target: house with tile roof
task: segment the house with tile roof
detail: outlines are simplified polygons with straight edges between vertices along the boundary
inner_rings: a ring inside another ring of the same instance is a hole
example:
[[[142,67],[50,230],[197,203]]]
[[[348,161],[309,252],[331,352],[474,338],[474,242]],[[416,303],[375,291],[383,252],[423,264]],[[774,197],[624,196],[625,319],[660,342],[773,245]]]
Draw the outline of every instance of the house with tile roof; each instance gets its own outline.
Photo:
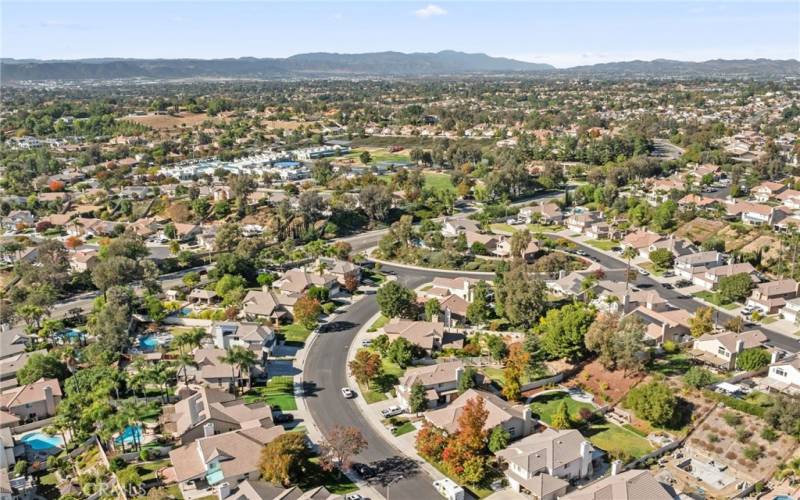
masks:
[[[458,348],[462,348],[464,343],[464,334],[449,332],[444,323],[436,321],[419,321],[393,318],[383,326],[382,331],[388,336],[390,341],[402,337],[424,350],[429,354],[449,347]]]
[[[745,350],[760,347],[767,341],[767,337],[759,329],[738,333],[730,331],[716,334],[706,334],[696,339],[690,352],[697,360],[714,368],[727,371],[734,370],[736,366],[736,356]]]
[[[560,497],[559,500],[673,500],[673,496],[663,487],[648,470],[631,470],[616,474],[613,474]]]
[[[465,370],[465,365],[463,361],[458,360],[408,368],[396,386],[398,402],[402,408],[410,411],[411,387],[418,383],[425,387],[427,405],[428,409],[434,409],[453,401],[458,395],[458,383]]]
[[[786,305],[787,301],[798,297],[798,292],[800,288],[795,280],[790,278],[790,279],[777,280],[758,284],[753,290],[746,304],[755,307],[762,311],[765,314],[775,314]]]
[[[5,390],[0,394],[0,422],[6,424],[11,421],[16,420],[12,425],[49,418],[55,416],[57,407],[61,400],[63,395],[58,380],[42,378],[32,383]]]
[[[487,432],[497,426],[501,426],[509,433],[512,440],[521,438],[532,433],[537,424],[528,405],[511,403],[490,392],[473,389],[469,389],[447,405],[441,408],[427,411],[425,415],[426,420],[436,427],[441,429],[450,434],[457,432],[459,418],[468,401],[478,398],[483,399],[488,415],[483,428]]]
[[[239,315],[249,321],[264,320],[268,320],[274,323],[285,323],[291,321],[292,315],[292,308],[297,300],[296,296],[278,293],[264,286],[261,290],[249,290],[242,301],[242,308]]]

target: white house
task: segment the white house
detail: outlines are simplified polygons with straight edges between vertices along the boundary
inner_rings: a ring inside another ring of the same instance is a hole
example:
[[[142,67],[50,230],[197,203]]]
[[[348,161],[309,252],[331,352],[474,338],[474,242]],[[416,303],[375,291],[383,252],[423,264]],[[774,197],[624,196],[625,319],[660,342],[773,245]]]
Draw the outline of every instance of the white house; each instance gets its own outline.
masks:
[[[713,251],[702,252],[694,253],[682,256],[676,258],[674,267],[675,273],[680,278],[691,281],[696,273],[702,273],[708,269],[720,266],[724,263],[724,257],[720,252]]]
[[[791,322],[795,324],[800,324],[800,297],[787,301],[785,306],[780,310],[780,314],[781,318]]]
[[[763,382],[771,388],[789,394],[796,395],[800,395],[800,356],[795,355],[784,360],[774,361],[770,366],[766,378]]]

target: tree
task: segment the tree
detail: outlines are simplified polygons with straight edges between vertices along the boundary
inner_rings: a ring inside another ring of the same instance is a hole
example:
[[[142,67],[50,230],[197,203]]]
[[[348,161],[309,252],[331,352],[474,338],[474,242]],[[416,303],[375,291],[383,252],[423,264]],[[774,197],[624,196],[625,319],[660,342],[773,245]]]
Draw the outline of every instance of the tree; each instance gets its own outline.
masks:
[[[726,303],[740,301],[748,297],[754,285],[754,283],[749,273],[739,273],[733,275],[720,278],[718,286],[718,292],[723,302]]]
[[[516,343],[511,346],[503,372],[504,381],[502,391],[504,396],[510,401],[515,401],[519,399],[521,395],[521,387],[523,379],[528,369],[530,361],[530,354],[524,350],[522,344]]]
[[[413,359],[414,347],[412,343],[403,337],[397,337],[389,346],[387,352],[388,358],[397,364],[402,368],[406,368],[410,364]]]
[[[745,323],[741,316],[735,316],[725,323],[725,328],[729,330],[737,333],[741,333],[744,327]]]
[[[489,286],[485,281],[480,281],[474,285],[472,292],[472,301],[467,308],[467,319],[471,325],[479,325],[485,323],[491,316],[492,312],[489,305]]]
[[[348,365],[352,374],[361,385],[368,385],[370,381],[381,375],[383,372],[381,357],[378,353],[374,353],[366,349],[360,349],[356,354],[353,360],[350,361]]]
[[[306,443],[306,437],[303,433],[287,432],[274,439],[262,448],[260,458],[259,469],[264,480],[280,486],[287,487],[298,482],[307,474],[307,470],[310,463],[311,453]]]
[[[362,164],[366,165],[370,163],[372,160],[370,152],[365,150],[360,153],[359,158]]]
[[[770,364],[771,356],[767,350],[760,348],[749,348],[736,355],[736,365],[739,370],[750,371],[758,370]]]
[[[434,298],[428,300],[425,304],[424,309],[425,321],[433,321],[433,319],[437,317],[440,311],[440,304],[438,300]]]
[[[111,287],[124,285],[130,283],[140,277],[140,267],[134,259],[121,255],[117,256],[115,255],[104,259],[97,263],[91,273],[93,283],[105,294]]]
[[[469,366],[464,368],[464,370],[461,375],[458,379],[457,383],[457,387],[459,394],[462,394],[468,390],[474,388],[476,385],[476,379],[475,381],[476,372],[475,368]]]
[[[385,220],[391,207],[392,199],[392,195],[387,186],[382,183],[378,184],[370,184],[361,189],[359,196],[359,203],[362,208],[372,224],[373,222]]]
[[[531,327],[541,315],[546,305],[546,286],[542,280],[532,277],[526,265],[519,264],[513,266],[510,270],[502,274],[502,280],[496,288],[496,303],[501,306],[502,314],[514,325],[526,329]]]
[[[581,303],[574,303],[564,306],[560,309],[550,309],[545,317],[541,319],[537,329],[541,337],[541,344],[543,349],[550,357],[560,359],[568,359],[574,362],[584,358],[586,353],[585,335],[594,319],[594,310]]]
[[[411,319],[416,311],[416,294],[411,290],[394,281],[390,281],[380,288],[376,295],[376,299],[383,315],[389,318],[403,317]]]
[[[419,454],[426,459],[438,462],[441,461],[443,452],[447,444],[447,438],[443,431],[433,426],[429,421],[425,420],[417,435],[415,447]]]
[[[571,418],[569,414],[569,410],[568,405],[566,401],[562,400],[557,407],[551,419],[551,427],[558,429],[567,429],[572,427],[572,422]]]
[[[684,375],[683,378],[684,383],[691,387],[699,389],[708,385],[714,382],[716,378],[710,371],[693,365]]]
[[[505,342],[501,336],[497,335],[488,335],[486,338],[486,344],[493,359],[497,361],[502,361],[507,357],[508,353],[508,348]]]
[[[620,323],[620,330],[615,337],[614,346],[616,365],[623,369],[625,373],[632,372],[638,373],[644,369],[646,359],[644,354],[647,348],[644,340],[645,332],[645,326],[641,319],[637,316],[629,316],[622,319]]]
[[[661,270],[665,270],[671,268],[674,264],[674,255],[669,249],[663,248],[659,248],[649,253],[649,258],[651,262],[655,265],[656,269]]]
[[[338,425],[333,427],[320,445],[321,457],[321,462],[324,469],[330,471],[337,467],[340,471],[346,471],[350,469],[352,458],[368,447],[368,443],[361,433],[356,427],[343,427]]]
[[[631,259],[632,259],[638,256],[638,252],[632,247],[628,246],[623,251],[621,255],[627,261],[626,274],[626,294],[628,290],[629,284],[631,278]]]
[[[424,385],[420,381],[415,381],[411,387],[409,401],[410,410],[415,413],[419,413],[425,411],[427,408],[428,402],[426,396],[426,390]]]
[[[510,433],[502,426],[498,425],[492,429],[489,438],[489,442],[488,447],[491,452],[494,453],[506,448],[510,440]]]
[[[513,258],[522,257],[525,251],[532,240],[532,235],[528,229],[523,229],[525,230],[517,231],[512,234],[510,246],[511,246],[511,254]]]
[[[709,307],[701,307],[696,310],[694,315],[689,320],[689,325],[692,336],[696,338],[713,331],[714,324],[713,323],[713,310]]]
[[[335,177],[332,165],[330,161],[326,159],[318,160],[313,163],[311,169],[311,173],[312,177],[319,185],[324,186]]]
[[[665,426],[671,423],[675,416],[678,402],[671,388],[662,382],[654,381],[647,384],[640,385],[630,390],[625,401],[625,406],[633,410],[637,417],[646,420],[652,424],[658,426]]]
[[[304,295],[297,300],[293,308],[293,313],[295,321],[302,325],[305,329],[312,330],[317,326],[319,318],[322,312],[322,308],[319,300],[313,299],[306,295]]]
[[[27,360],[25,364],[17,373],[17,379],[20,385],[30,384],[42,378],[48,379],[55,378],[61,381],[65,380],[70,374],[66,365],[62,362],[52,353],[32,353]]]
[[[585,337],[585,345],[588,350],[595,352],[598,356],[598,361],[608,370],[616,370],[615,338],[619,327],[619,316],[613,314],[599,313],[587,331]]]
[[[390,343],[388,336],[385,334],[381,334],[373,339],[372,343],[372,347],[378,351],[383,357],[387,356],[388,350]]]

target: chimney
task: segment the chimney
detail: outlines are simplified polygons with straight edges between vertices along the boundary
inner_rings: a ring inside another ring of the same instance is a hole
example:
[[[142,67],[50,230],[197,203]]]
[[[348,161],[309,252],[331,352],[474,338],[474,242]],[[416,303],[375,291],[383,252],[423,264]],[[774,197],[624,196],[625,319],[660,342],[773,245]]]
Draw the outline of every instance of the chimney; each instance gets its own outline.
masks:
[[[460,366],[455,369],[456,382],[457,384],[460,382],[461,378],[464,374],[464,370],[463,366]]]
[[[774,364],[779,360],[780,356],[779,351],[776,350],[771,353],[771,357],[770,364]]]
[[[592,457],[592,447],[589,442],[584,440],[581,443],[580,451],[581,455],[581,464],[580,477],[585,477],[589,476]]]
[[[203,429],[204,437],[210,437],[214,436],[215,432],[215,427],[213,422],[209,422],[203,425]]]
[[[616,460],[612,462],[611,467],[611,475],[613,476],[617,475],[623,471],[623,464],[621,460]]]
[[[56,409],[54,397],[52,387],[47,384],[43,389],[43,395],[44,395],[46,411],[48,416],[52,416],[56,414]]]
[[[740,353],[744,351],[745,349],[745,345],[743,340],[741,339],[740,339],[736,341],[736,353]]]
[[[227,482],[223,482],[217,486],[217,495],[219,500],[224,500],[230,496],[231,492],[230,484]]]
[[[525,406],[523,413],[523,417],[524,421],[523,425],[524,435],[530,434],[533,430],[535,424],[532,412],[529,406]]]
[[[269,292],[269,287],[265,284],[266,285],[262,285],[262,292]]]
[[[565,277],[566,275],[566,271],[562,269],[558,271],[558,278],[559,280]]]

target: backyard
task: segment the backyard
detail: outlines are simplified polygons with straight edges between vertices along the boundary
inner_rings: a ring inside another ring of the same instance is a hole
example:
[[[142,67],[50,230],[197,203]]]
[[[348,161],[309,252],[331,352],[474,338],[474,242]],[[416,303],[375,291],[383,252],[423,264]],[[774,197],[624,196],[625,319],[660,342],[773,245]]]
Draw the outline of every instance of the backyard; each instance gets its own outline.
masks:
[[[580,413],[581,409],[585,408],[593,412],[597,407],[590,403],[578,401],[574,399],[566,392],[562,391],[547,393],[535,397],[531,402],[530,407],[535,417],[549,425],[551,424],[552,418],[556,410],[562,401],[566,401],[570,416],[574,422],[580,420]]]
[[[248,403],[263,402],[277,408],[281,411],[291,411],[297,409],[294,393],[294,385],[292,376],[276,376],[269,379],[266,386],[253,388],[242,397]]]
[[[642,456],[652,451],[653,447],[648,440],[643,437],[633,430],[625,428],[609,421],[604,421],[601,423],[592,423],[586,430],[582,429],[582,434],[588,438],[593,445],[605,451],[612,457],[637,458]]]

